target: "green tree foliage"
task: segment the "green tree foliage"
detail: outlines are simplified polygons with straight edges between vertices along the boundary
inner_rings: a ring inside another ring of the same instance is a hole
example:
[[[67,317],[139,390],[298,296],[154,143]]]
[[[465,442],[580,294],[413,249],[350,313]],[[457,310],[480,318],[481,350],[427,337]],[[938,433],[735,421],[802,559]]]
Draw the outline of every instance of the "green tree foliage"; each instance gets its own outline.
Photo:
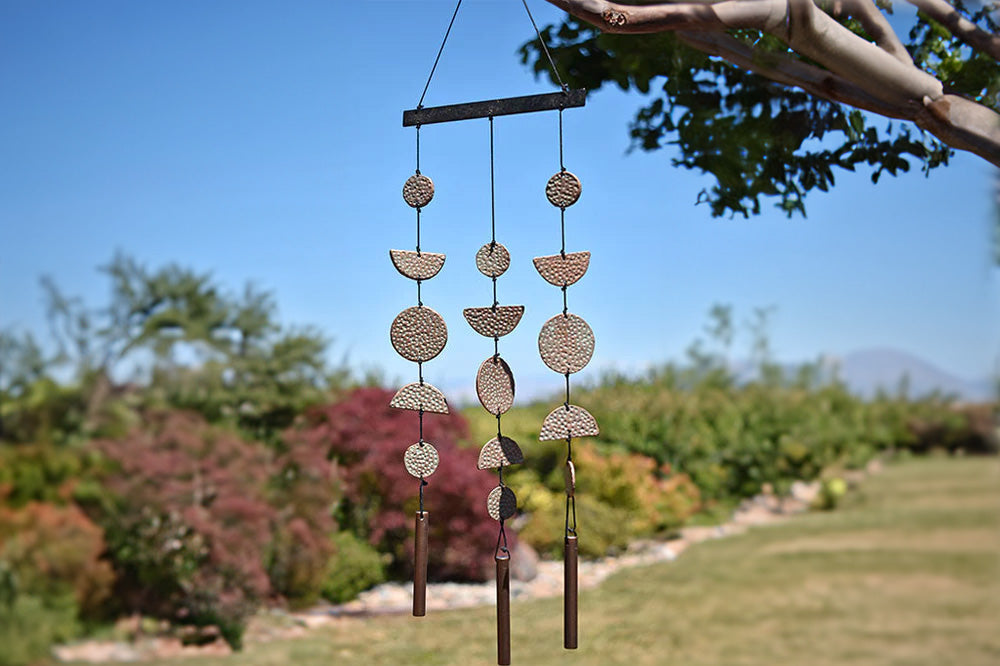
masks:
[[[71,443],[97,436],[122,436],[136,423],[136,407],[177,407],[197,411],[214,423],[225,423],[242,429],[248,437],[276,444],[280,434],[307,405],[318,403],[351,379],[344,367],[332,368],[325,358],[330,342],[314,328],[289,328],[279,323],[273,295],[249,284],[236,296],[207,274],[174,264],[152,269],[121,253],[100,269],[109,278],[111,297],[106,305],[92,306],[75,297],[67,296],[49,277],[42,280],[55,356],[47,359],[32,336],[0,333],[0,435],[5,441]],[[73,382],[59,383],[53,377],[70,374]]]
[[[905,121],[886,120],[772,81],[686,45],[675,33],[609,34],[570,16],[558,24],[546,26],[541,32],[568,85],[595,90],[609,84],[642,94],[644,101],[630,124],[631,147],[651,152],[673,143],[679,153],[672,164],[712,175],[716,183],[699,193],[696,201],[710,205],[713,216],[759,214],[762,199],[771,199],[786,215],[805,214],[805,195],[813,189],[826,191],[834,185],[837,170],[869,169],[874,183],[884,174],[897,175],[917,165],[924,174],[948,162],[952,149]],[[966,97],[995,110],[1000,110],[1000,65],[988,55],[970,49],[943,26],[919,12],[907,34],[905,46],[917,66],[941,80],[948,92]],[[728,33],[752,49],[754,58],[765,63],[770,54],[784,56],[794,53],[782,41],[759,30],[732,30]],[[548,62],[535,39],[521,47],[522,62],[530,63],[537,74],[551,76]],[[991,32],[998,31],[989,4],[968,10],[962,2],[951,3],[979,26]],[[862,27],[852,19],[840,19],[851,31],[863,35]]]

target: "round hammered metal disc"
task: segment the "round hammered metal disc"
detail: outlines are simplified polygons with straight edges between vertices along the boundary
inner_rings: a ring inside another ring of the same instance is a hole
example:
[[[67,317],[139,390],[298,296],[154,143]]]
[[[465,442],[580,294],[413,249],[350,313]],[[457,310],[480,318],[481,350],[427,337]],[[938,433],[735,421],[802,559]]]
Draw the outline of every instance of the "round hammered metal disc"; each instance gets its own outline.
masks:
[[[488,243],[480,248],[476,255],[476,264],[479,271],[488,277],[499,277],[510,267],[510,254],[506,247],[498,243]]]
[[[561,208],[566,208],[572,205],[579,199],[582,189],[580,181],[575,175],[568,171],[560,171],[551,177],[546,186],[546,195],[549,201],[555,206]]]
[[[574,314],[560,315],[550,318],[543,326],[538,337],[539,353],[544,363],[551,369],[561,374],[578,372],[586,366],[592,358],[595,343],[593,332],[585,320]]]
[[[575,467],[572,461],[566,461],[564,471],[565,490],[568,497],[573,497],[575,493]]]
[[[559,254],[534,258],[533,262],[539,274],[549,283],[559,287],[568,286],[578,281],[588,270],[591,253],[588,251],[578,252],[568,253],[564,256]]]
[[[415,174],[405,181],[402,192],[403,197],[407,204],[415,208],[425,207],[432,199],[434,194],[434,185],[430,178],[421,174]]]
[[[415,362],[423,362],[433,359],[442,351],[447,341],[447,328],[443,319],[437,312],[425,306],[416,306],[408,308],[397,315],[391,326],[390,337],[393,347],[403,358]]]
[[[437,469],[439,461],[439,456],[434,446],[427,442],[422,443],[424,444],[416,443],[408,447],[404,455],[404,464],[408,473],[417,478],[428,477]]]
[[[489,515],[495,520],[507,520],[516,514],[516,496],[510,488],[505,486],[496,486],[490,493],[487,500],[487,507]]]
[[[476,391],[482,405],[487,411],[496,416],[506,413],[512,407],[515,393],[515,385],[512,373],[508,365],[502,358],[491,356],[482,363],[477,374],[476,383]]]

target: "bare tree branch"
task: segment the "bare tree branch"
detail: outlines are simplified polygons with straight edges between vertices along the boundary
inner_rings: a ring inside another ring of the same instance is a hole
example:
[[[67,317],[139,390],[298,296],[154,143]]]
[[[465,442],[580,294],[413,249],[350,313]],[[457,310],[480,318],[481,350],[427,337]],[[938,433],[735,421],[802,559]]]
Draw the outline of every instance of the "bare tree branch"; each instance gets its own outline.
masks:
[[[973,48],[989,55],[1000,62],[1000,36],[985,31],[963,16],[953,7],[943,0],[907,0],[932,19],[945,26],[954,35]]]

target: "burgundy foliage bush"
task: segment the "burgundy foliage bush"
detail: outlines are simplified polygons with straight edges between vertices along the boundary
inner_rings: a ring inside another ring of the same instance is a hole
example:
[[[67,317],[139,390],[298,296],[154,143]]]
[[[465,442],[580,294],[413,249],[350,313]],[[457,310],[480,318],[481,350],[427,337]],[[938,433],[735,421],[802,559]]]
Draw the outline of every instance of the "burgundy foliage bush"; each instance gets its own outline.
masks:
[[[209,426],[197,415],[168,411],[148,418],[143,430],[118,440],[101,441],[96,444],[113,465],[104,482],[113,495],[103,515],[109,545],[119,572],[120,597],[127,610],[168,617],[176,621],[219,626],[227,640],[238,645],[244,622],[259,601],[271,592],[264,556],[277,512],[266,502],[265,491],[272,465],[270,452],[262,446],[245,442],[229,432]]]
[[[372,545],[394,557],[392,571],[398,575],[409,575],[412,570],[412,540],[414,513],[418,507],[418,480],[407,473],[402,462],[405,449],[418,440],[418,414],[388,407],[394,393],[380,388],[360,388],[339,403],[311,410],[298,429],[288,433],[288,442],[308,445],[312,450],[324,450],[339,467],[344,493],[338,517],[343,526],[367,537]],[[436,579],[485,580],[496,542],[498,524],[486,514],[486,497],[496,482],[495,475],[476,469],[478,450],[458,448],[457,443],[468,436],[467,424],[461,414],[424,414],[424,440],[436,446],[441,462],[425,488],[425,508],[430,514],[429,574]]]

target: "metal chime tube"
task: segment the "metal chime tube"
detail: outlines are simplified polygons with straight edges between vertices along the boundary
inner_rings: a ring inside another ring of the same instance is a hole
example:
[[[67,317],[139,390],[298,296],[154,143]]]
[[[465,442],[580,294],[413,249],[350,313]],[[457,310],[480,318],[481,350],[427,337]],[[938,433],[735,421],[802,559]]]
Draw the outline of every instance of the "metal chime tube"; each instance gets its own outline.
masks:
[[[448,406],[442,393],[423,378],[423,363],[435,358],[443,349],[447,341],[447,328],[443,319],[438,313],[422,304],[421,283],[436,276],[445,262],[445,255],[421,251],[421,210],[433,199],[434,189],[432,181],[420,172],[420,155],[419,126],[416,128],[416,172],[403,184],[403,197],[407,204],[416,210],[416,250],[390,250],[390,259],[399,273],[416,282],[417,305],[406,309],[395,318],[390,329],[390,340],[395,350],[404,358],[418,364],[418,381],[401,387],[389,403],[391,407],[418,412],[418,440],[406,449],[403,462],[408,473],[418,479],[419,508],[415,516],[413,616],[426,615],[426,589],[428,554],[428,513],[424,509],[424,488],[427,484],[426,479],[436,470],[439,460],[435,447],[424,439],[424,413],[448,413]]]
[[[497,590],[497,645],[498,665],[507,666],[511,663],[510,640],[510,573],[509,569],[510,559],[509,554],[503,553],[495,555]]]
[[[578,648],[577,639],[577,593],[578,587],[577,574],[578,569],[577,564],[578,553],[576,536],[566,536],[564,543],[564,647],[569,650]]]
[[[424,616],[426,612],[426,592],[428,545],[428,513],[424,511],[417,511],[415,515],[415,549],[413,603],[412,616]]]

